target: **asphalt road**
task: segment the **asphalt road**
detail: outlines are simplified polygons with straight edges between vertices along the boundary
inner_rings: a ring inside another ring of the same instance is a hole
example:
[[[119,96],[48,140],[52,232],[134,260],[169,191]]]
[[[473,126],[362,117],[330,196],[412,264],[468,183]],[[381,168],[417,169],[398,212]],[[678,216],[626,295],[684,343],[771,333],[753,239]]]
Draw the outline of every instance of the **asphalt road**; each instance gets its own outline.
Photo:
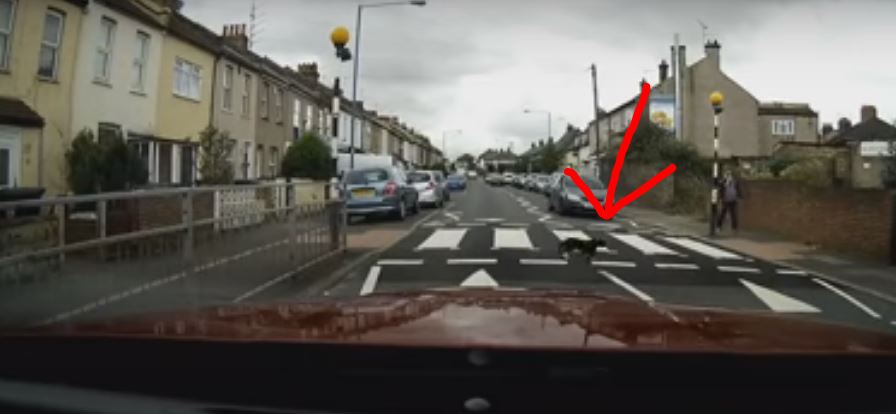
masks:
[[[432,209],[420,216],[426,218],[398,241],[347,272],[346,277],[319,295],[331,297],[366,295],[373,293],[455,287],[485,287],[575,290],[628,297],[650,302],[778,314],[785,317],[811,318],[896,333],[896,305],[798,269],[783,267],[719,247],[703,239],[669,232],[662,228],[644,226],[625,217],[624,211],[608,223],[595,216],[563,217],[548,212],[545,196],[509,187],[493,187],[474,180],[465,192],[455,193],[452,205],[432,215]],[[566,259],[558,251],[558,243],[565,238],[602,239],[608,245],[591,260],[575,254]]]

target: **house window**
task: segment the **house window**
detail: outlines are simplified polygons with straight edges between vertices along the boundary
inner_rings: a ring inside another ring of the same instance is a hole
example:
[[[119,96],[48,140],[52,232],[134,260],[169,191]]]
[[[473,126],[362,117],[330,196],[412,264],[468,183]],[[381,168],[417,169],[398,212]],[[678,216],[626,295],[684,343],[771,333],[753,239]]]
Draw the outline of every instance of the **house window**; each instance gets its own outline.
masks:
[[[224,110],[228,111],[232,110],[233,87],[234,69],[233,65],[226,65],[225,68],[224,75],[222,79],[223,95],[223,101],[222,106]]]
[[[301,126],[300,122],[301,114],[301,103],[297,98],[295,101],[294,99],[293,116],[293,127],[297,128]]]
[[[201,97],[201,68],[197,65],[183,59],[178,58],[175,63],[174,72],[174,94],[186,98],[199,101]]]
[[[279,170],[280,161],[279,148],[271,146],[270,151],[271,155],[270,174],[273,178],[274,177],[278,176]]]
[[[116,23],[115,21],[104,16],[101,20],[101,27],[98,40],[95,67],[95,80],[109,84],[111,76],[112,58],[112,53]]]
[[[268,82],[264,82],[262,87],[260,99],[260,103],[259,110],[261,118],[266,119],[268,118],[268,96],[270,92],[270,85]]]
[[[274,105],[274,120],[279,123],[282,122],[282,90],[276,86],[273,91]]]
[[[310,104],[305,107],[306,110],[304,122],[304,128],[306,131],[311,129],[313,116],[313,108]]]
[[[777,119],[772,121],[772,135],[781,136],[790,136],[794,135],[795,125],[794,120],[790,119]]]
[[[11,47],[11,39],[14,19],[15,1],[13,0],[0,0],[0,69],[8,69],[9,56]]]
[[[102,122],[98,124],[98,129],[97,138],[99,143],[104,143],[109,142],[122,137],[122,131],[120,125],[116,124]]]
[[[146,68],[149,55],[150,36],[143,32],[138,31],[136,35],[136,44],[135,55],[133,65],[133,70],[132,91],[144,93],[145,89]]]
[[[5,129],[0,126],[0,189],[17,186],[19,183],[18,172],[19,174],[19,160],[21,156],[20,149],[20,140],[19,133],[14,129]]]
[[[51,80],[56,79],[58,68],[59,46],[60,48],[64,21],[64,14],[53,10],[48,10],[45,16],[43,31],[39,56],[38,75],[42,78]]]
[[[261,178],[263,171],[264,146],[259,144],[256,148],[255,157],[255,178]]]
[[[241,107],[241,111],[244,116],[249,116],[250,112],[251,99],[250,98],[251,94],[251,90],[252,78],[250,74],[246,74],[243,80],[244,84],[242,98]]]

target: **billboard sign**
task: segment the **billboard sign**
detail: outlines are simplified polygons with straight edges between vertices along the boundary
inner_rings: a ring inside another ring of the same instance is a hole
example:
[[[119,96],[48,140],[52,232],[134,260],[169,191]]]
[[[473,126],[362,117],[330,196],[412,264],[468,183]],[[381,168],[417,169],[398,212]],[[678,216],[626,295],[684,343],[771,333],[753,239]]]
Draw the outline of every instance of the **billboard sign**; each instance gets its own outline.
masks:
[[[655,124],[669,131],[675,131],[675,104],[674,95],[657,95],[651,95],[649,109],[649,119]]]

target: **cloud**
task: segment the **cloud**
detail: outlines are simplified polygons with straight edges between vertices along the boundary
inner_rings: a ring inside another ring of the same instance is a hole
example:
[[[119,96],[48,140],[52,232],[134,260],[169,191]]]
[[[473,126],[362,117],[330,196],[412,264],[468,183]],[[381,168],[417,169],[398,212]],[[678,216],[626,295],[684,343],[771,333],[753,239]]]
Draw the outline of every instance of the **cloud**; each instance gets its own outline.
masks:
[[[576,0],[554,1],[526,0],[429,0],[427,7],[397,7],[364,9],[359,96],[369,108],[397,115],[439,143],[444,130],[464,129],[463,135],[451,138],[448,153],[476,152],[513,142],[517,150],[546,135],[544,116],[522,114],[524,107],[550,110],[555,116],[554,136],[560,133],[567,122],[583,127],[592,117],[589,65],[593,62],[598,66],[600,104],[608,109],[636,95],[640,78],[656,82],[658,61],[669,58],[673,34],[679,32],[691,63],[703,56],[702,31],[697,19],[708,25],[708,35],[722,42],[722,69],[761,100],[785,100],[810,103],[825,122],[844,115],[855,117],[860,104],[876,104],[883,119],[896,119],[896,104],[891,104],[896,82],[888,40],[895,35],[890,16],[896,15],[896,2],[881,0],[850,1],[820,0],[640,0]],[[339,75],[349,91],[352,65],[336,60],[328,36],[333,27],[343,25],[354,31],[356,0],[258,0],[261,27],[256,50],[284,64],[318,60],[325,82]],[[185,13],[216,31],[224,24],[247,22],[250,3],[243,0],[187,0]]]

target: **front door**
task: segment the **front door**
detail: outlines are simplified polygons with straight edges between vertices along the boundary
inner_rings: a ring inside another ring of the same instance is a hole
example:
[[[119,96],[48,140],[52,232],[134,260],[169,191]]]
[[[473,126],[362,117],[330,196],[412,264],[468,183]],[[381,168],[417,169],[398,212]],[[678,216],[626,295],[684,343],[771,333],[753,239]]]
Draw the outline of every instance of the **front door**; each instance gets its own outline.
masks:
[[[0,189],[5,188],[17,187],[21,184],[20,171],[21,147],[21,130],[17,128],[0,126]]]
[[[165,142],[158,144],[159,160],[159,166],[158,183],[163,184],[170,184],[172,181],[172,144]]]
[[[181,146],[181,166],[180,170],[181,172],[180,183],[183,185],[189,186],[193,185],[193,159],[194,147],[187,145]]]

